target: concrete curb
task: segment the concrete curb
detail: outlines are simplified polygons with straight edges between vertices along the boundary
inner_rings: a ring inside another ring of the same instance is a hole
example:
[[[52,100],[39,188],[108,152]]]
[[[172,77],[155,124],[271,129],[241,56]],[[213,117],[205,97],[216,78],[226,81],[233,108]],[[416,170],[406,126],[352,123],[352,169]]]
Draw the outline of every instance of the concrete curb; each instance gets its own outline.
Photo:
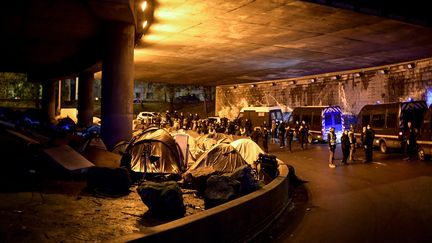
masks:
[[[267,185],[257,191],[216,207],[161,225],[146,228],[143,232],[131,234],[114,240],[112,242],[243,242],[249,240],[267,227],[287,206],[290,200],[288,192],[289,185],[288,176],[289,171],[287,165],[280,164],[279,169],[280,175]]]

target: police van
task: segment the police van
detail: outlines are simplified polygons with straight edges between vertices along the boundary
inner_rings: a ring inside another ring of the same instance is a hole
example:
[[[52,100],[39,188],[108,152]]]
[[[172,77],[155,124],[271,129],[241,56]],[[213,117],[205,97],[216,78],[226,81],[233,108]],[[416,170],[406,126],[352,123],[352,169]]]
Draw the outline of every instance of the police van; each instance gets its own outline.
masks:
[[[432,152],[432,104],[426,112],[423,118],[423,122],[420,128],[419,133],[417,139],[417,146],[418,158],[421,160],[430,159]]]
[[[269,106],[271,107],[263,106],[248,106],[250,107],[246,107],[242,108],[237,118],[243,120],[248,119],[252,122],[252,126],[254,127],[261,126],[263,125],[265,120],[267,127],[270,127],[271,125],[272,120],[275,120],[282,121],[283,118],[282,111],[281,107],[277,106]]]
[[[421,129],[420,128],[423,121],[423,116],[427,109],[426,101],[414,101],[410,102],[400,102],[369,105],[365,105],[360,111],[358,117],[358,122],[356,126],[355,133],[356,138],[360,140],[362,128],[367,126],[369,124],[375,133],[374,146],[379,146],[382,153],[387,153],[389,148],[398,149],[403,149],[405,141],[404,132],[407,128],[408,121],[411,121],[413,128]]]
[[[339,142],[343,131],[344,126],[344,122],[341,109],[339,106],[303,106],[294,108],[292,112],[292,126],[300,125],[304,121],[308,125],[309,131],[308,138],[308,142],[311,143],[314,141],[327,141],[327,135],[331,127],[334,127],[336,135]]]

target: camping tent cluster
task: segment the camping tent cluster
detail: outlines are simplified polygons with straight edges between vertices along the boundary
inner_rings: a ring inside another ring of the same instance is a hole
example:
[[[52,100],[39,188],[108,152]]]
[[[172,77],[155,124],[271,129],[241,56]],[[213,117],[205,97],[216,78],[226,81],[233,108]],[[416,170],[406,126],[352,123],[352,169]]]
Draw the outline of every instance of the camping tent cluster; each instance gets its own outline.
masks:
[[[180,174],[205,167],[212,167],[215,171],[223,173],[229,173],[242,166],[248,164],[252,166],[258,158],[260,153],[264,153],[260,147],[252,140],[243,138],[234,141],[233,137],[225,134],[215,133],[200,135],[194,132],[186,131],[182,130],[169,132],[168,130],[154,127],[149,128],[135,133],[131,141],[120,143],[114,150],[129,155],[130,165],[131,170],[135,172],[166,174]]]

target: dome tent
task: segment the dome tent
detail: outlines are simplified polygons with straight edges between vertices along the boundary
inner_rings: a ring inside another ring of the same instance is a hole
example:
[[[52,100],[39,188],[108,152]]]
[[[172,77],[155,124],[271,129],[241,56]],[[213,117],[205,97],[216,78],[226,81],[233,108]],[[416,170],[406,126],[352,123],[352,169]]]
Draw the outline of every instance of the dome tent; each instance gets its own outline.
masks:
[[[242,156],[245,161],[250,165],[252,166],[254,162],[258,160],[259,156],[260,153],[264,154],[264,152],[255,142],[250,139],[246,138],[242,138],[244,139],[239,139],[234,141],[230,143]]]
[[[136,172],[157,173],[168,173],[181,174],[183,169],[181,165],[183,164],[182,157],[180,154],[179,148],[174,139],[165,129],[161,129],[154,127],[150,127],[144,131],[132,140],[127,149],[131,156],[131,169]]]
[[[221,133],[212,133],[208,134],[205,134],[195,138],[197,152],[202,151],[206,151],[210,149],[215,145],[219,143],[225,143],[230,144],[233,140],[232,136]],[[203,153],[197,153],[198,157]]]
[[[225,173],[231,173],[237,168],[247,164],[247,163],[237,151],[235,148],[228,144],[223,143],[219,143],[214,146],[199,157],[193,165],[189,168],[187,172],[189,172],[202,167],[213,167],[214,171]]]

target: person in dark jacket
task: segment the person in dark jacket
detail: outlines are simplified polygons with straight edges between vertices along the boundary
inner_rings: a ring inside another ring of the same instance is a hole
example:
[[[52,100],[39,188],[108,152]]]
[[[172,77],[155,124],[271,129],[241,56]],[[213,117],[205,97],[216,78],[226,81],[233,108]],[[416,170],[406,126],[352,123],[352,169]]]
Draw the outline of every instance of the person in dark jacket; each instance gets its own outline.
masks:
[[[342,135],[341,140],[341,146],[343,157],[342,162],[343,164],[347,164],[347,162],[350,152],[350,140],[348,134],[348,130],[345,130]]]
[[[292,152],[292,147],[291,147],[294,135],[294,132],[292,128],[288,125],[286,128],[286,138],[288,146],[289,151]]]
[[[405,160],[412,160],[415,154],[416,154],[417,144],[417,129],[412,127],[412,123],[409,121],[407,124],[408,127],[405,133],[406,140],[407,146],[407,154],[408,158]]]
[[[350,149],[349,160],[352,162],[356,161],[355,160],[354,156],[356,148],[356,140],[354,132],[354,128],[352,124],[350,124],[350,129],[348,133],[349,140],[350,144]]]
[[[268,153],[268,145],[270,136],[269,132],[266,127],[263,127],[263,148],[265,153]]]
[[[245,122],[246,136],[250,136],[253,131],[253,127],[252,127],[253,125],[251,120],[250,119],[246,119]]]
[[[365,141],[364,146],[365,146],[366,160],[365,162],[372,162],[373,158],[373,144],[375,136],[375,133],[369,124],[366,128],[366,133],[364,137]]]
[[[259,140],[262,136],[262,133],[260,128],[258,127],[257,126],[251,134],[251,136],[250,136],[253,141],[257,144],[259,144]]]
[[[283,148],[285,145],[285,123],[282,121],[281,121],[278,128],[278,132],[280,143],[280,148]]]
[[[303,128],[301,133],[302,137],[302,144],[303,142],[302,147],[303,149],[307,149],[308,147],[308,142],[309,144],[308,138],[309,132],[309,128],[308,124],[304,121],[302,121],[302,124]]]

